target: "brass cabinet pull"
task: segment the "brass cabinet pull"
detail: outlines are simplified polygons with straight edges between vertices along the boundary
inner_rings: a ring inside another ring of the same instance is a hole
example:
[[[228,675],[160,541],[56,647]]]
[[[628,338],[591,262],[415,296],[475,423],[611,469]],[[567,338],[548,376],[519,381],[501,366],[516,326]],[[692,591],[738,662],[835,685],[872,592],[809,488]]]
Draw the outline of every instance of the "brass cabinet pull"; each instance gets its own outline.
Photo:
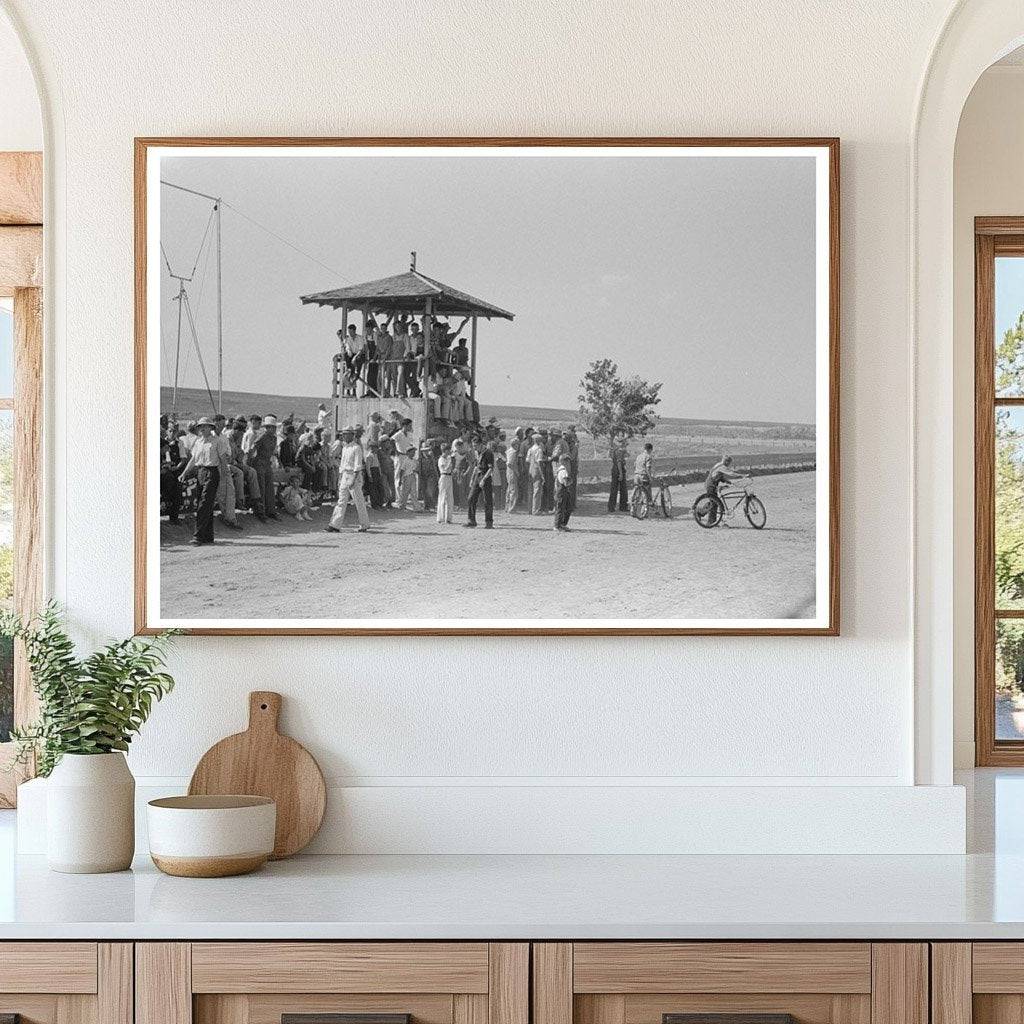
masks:
[[[664,1013],[662,1017],[662,1024],[798,1024],[792,1014],[786,1013]]]
[[[411,1024],[412,1015],[407,1013],[357,1013],[286,1013],[281,1015],[281,1024]],[[9,1024],[7,1022],[0,1020],[0,1024]]]

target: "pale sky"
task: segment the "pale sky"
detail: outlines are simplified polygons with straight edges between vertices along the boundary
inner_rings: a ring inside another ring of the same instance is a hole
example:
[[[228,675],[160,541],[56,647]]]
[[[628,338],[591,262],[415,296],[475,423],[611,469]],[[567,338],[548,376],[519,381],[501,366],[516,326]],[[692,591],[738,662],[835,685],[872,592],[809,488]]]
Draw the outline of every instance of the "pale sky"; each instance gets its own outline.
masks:
[[[664,382],[659,412],[662,416],[813,422],[815,403],[815,171],[813,157],[334,157],[213,157],[165,158],[162,178],[224,198],[223,232],[224,388],[234,390],[299,395],[327,395],[341,312],[299,304],[300,295],[404,272],[415,248],[421,272],[516,314],[514,321],[480,321],[477,398],[484,404],[577,408],[578,382],[592,360],[610,356],[624,373]],[[162,187],[161,237],[175,273],[190,273],[212,204]],[[203,354],[214,389],[216,376],[214,261],[207,247],[190,290]],[[176,331],[176,283],[162,274],[162,384],[172,383]],[[187,334],[183,334],[181,385],[201,388],[202,376]],[[244,217],[251,217],[281,238],[276,238]]]

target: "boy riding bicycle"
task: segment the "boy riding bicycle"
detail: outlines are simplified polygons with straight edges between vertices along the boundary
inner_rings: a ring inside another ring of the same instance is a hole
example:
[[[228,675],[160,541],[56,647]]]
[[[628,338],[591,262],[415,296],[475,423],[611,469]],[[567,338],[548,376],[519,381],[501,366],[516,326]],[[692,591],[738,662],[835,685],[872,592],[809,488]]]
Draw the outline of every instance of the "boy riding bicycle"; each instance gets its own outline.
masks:
[[[707,476],[705,486],[705,493],[710,496],[717,497],[720,485],[743,478],[745,474],[732,470],[733,459],[731,455],[726,455],[712,467]]]

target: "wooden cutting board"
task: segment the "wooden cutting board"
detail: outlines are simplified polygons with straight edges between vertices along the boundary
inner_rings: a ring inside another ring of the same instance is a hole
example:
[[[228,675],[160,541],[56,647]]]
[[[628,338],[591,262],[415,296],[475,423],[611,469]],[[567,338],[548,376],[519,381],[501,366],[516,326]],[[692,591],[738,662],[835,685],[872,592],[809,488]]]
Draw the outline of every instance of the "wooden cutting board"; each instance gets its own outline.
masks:
[[[325,812],[326,792],[323,776],[315,759],[296,741],[278,732],[278,723],[282,702],[281,694],[259,690],[249,694],[249,723],[246,731],[229,736],[215,744],[200,760],[193,774],[188,791],[190,795],[237,794],[262,796],[274,799],[277,805],[277,817],[275,843],[272,859],[280,859],[298,853],[313,839],[320,827]]]

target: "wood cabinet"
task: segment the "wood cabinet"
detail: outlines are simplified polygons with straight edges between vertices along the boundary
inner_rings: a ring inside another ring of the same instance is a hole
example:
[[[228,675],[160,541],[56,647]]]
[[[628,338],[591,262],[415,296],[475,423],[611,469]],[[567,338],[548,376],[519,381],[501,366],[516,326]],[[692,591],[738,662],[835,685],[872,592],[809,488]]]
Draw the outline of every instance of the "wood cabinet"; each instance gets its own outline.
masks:
[[[0,942],[0,1016],[18,1014],[22,1024],[973,1024],[1019,1024],[1024,1018],[1024,944],[813,942],[230,942]],[[711,1022],[671,1015],[731,1015]]]
[[[206,942],[202,943],[138,943],[136,949],[136,1024],[281,1024],[283,1016],[302,1015],[311,1020],[324,1014],[408,1015],[412,1024],[529,1024],[529,944],[523,943],[449,942],[343,943],[293,942],[271,943]]]
[[[931,1000],[933,1024],[1016,1024],[1024,1019],[1024,942],[977,942],[973,943],[935,943],[931,944],[932,972]]]
[[[0,942],[0,1016],[12,1016],[23,1024],[133,1024],[133,947],[130,943],[61,942]]]
[[[533,1024],[669,1024],[667,1015],[735,1014],[734,1024],[780,1024],[782,1018],[763,1015],[791,1015],[796,1024],[929,1024],[929,950],[924,943],[645,942],[539,943],[533,945]]]

